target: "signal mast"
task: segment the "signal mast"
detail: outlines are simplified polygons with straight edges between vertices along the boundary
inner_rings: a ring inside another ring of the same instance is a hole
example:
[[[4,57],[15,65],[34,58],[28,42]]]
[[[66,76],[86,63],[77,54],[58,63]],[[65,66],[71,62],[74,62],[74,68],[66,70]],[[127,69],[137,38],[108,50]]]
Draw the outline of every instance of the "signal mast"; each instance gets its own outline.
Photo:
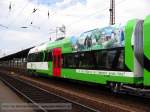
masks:
[[[109,23],[110,25],[114,25],[115,23],[115,0],[110,0],[110,10],[109,8],[110,16],[110,22]]]

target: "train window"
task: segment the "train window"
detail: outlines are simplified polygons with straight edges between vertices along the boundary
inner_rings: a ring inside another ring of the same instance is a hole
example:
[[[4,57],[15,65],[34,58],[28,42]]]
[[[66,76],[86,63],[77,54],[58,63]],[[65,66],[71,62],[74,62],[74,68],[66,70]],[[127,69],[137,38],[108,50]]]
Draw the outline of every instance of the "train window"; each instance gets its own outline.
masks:
[[[123,70],[124,68],[124,53],[122,49],[120,52],[120,55],[118,59],[118,63],[117,68]]]
[[[108,51],[107,59],[106,63],[106,67],[107,69],[111,69],[116,68],[117,61],[118,59],[118,55],[117,57],[118,54],[116,50],[111,50],[113,51]]]
[[[34,62],[35,57],[33,53],[31,54],[29,54],[28,57],[28,62]]]
[[[36,60],[34,61],[39,62],[40,62],[40,54],[42,53],[36,53]]]
[[[40,53],[35,53],[35,60],[33,61],[37,62],[40,62],[41,60],[41,53],[39,52]]]
[[[38,53],[35,53],[35,58],[34,62],[39,62],[39,57]]]
[[[65,69],[67,66],[67,58],[66,57],[68,56],[64,55],[62,56],[63,58],[63,65],[62,65]]]
[[[93,69],[94,65],[93,60],[95,58],[92,58],[92,54],[88,53],[74,53],[72,54],[67,54],[63,55],[63,67],[68,68],[89,68]]]
[[[124,68],[124,60],[123,49],[118,48],[120,49],[115,49],[109,50],[99,51],[95,53],[96,57],[95,55],[96,64],[95,69],[104,70],[102,69],[107,70],[123,70]]]
[[[63,55],[63,67],[66,68],[72,68],[87,69],[104,70],[123,70],[124,68],[124,53],[123,55],[124,50],[122,48],[119,48],[115,49],[103,50],[95,51],[91,51],[78,53],[66,54]]]
[[[80,58],[78,53],[77,52],[74,56],[74,62],[75,60],[74,64],[75,62],[75,67],[78,68],[79,66],[79,59],[80,61],[79,57]]]
[[[69,54],[67,57],[68,62],[67,60],[68,67],[72,68],[75,67],[74,61],[74,57],[73,54]]]
[[[31,62],[35,62],[36,56],[34,53],[31,55]]]
[[[45,62],[48,61],[48,52],[46,50],[44,53],[44,60]]]
[[[32,62],[32,54],[29,54],[29,58],[28,61],[31,62]]]
[[[112,67],[109,69],[116,70],[123,70],[124,68],[124,60],[123,49],[117,49],[115,54],[114,52],[114,55],[112,63]]]
[[[27,62],[31,62],[31,54],[29,54],[27,58]]]
[[[40,53],[35,53],[29,54],[28,58],[28,62],[42,62],[43,60],[43,56],[44,56],[43,52],[38,52]]]
[[[45,56],[43,51],[42,50],[40,57],[41,61],[44,62],[44,56]]]
[[[78,56],[73,53],[74,54],[67,54],[63,55],[63,67],[68,68],[76,68],[77,64],[78,66],[78,62],[77,59],[78,61]]]
[[[95,57],[97,65],[97,69],[105,69],[106,68],[107,60],[107,53],[108,55],[107,51],[100,51],[96,52],[96,59]]]
[[[44,52],[41,52],[40,55],[40,61],[43,62],[44,60]]]
[[[52,61],[52,53],[49,51],[45,51],[45,56],[44,60],[45,62],[50,61]]]
[[[93,69],[95,65],[94,66],[93,59],[94,59],[92,55],[93,52],[84,52],[86,53],[81,53],[79,60],[79,68],[92,69]]]

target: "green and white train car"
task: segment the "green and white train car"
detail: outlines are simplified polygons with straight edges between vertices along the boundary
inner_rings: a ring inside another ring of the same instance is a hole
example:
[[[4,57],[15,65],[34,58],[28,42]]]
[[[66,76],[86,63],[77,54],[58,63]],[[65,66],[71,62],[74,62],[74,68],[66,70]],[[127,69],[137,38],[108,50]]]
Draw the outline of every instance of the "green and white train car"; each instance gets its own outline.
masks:
[[[138,19],[130,20],[124,27],[118,26],[110,26],[96,29],[82,33],[80,37],[76,37],[74,36],[54,41],[55,42],[48,42],[42,45],[36,47],[30,50],[28,56],[27,68],[30,73],[35,74],[41,74],[46,75],[52,77],[57,77],[70,79],[89,82],[101,84],[108,84],[115,85],[122,84],[150,86],[150,16],[146,16],[145,20],[136,20]]]

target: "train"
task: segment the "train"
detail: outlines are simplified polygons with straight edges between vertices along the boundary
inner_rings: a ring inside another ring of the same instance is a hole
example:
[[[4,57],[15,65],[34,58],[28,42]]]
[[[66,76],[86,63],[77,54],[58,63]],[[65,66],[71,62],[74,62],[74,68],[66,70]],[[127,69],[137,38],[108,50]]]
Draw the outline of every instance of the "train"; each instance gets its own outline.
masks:
[[[145,88],[150,88],[150,15],[141,20],[142,19],[133,19],[128,21],[124,26],[118,25],[112,25],[101,28],[97,28],[89,31],[84,32],[79,36],[72,36],[63,38],[59,38],[54,41],[50,41],[35,47],[30,50],[28,54],[27,61],[27,70],[30,74],[35,75],[41,74],[49,77],[53,77],[62,78],[80,81],[105,85],[109,85],[110,88],[114,90],[119,90],[122,85],[128,85],[132,87]]]

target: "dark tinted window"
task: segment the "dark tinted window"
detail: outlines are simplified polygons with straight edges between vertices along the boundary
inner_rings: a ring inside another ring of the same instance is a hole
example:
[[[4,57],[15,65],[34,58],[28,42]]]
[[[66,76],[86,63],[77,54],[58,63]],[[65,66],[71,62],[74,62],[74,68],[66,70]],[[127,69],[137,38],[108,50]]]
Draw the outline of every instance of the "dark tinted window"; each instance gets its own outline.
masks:
[[[31,54],[29,54],[27,58],[27,61],[30,62],[31,62]]]
[[[79,59],[78,58],[79,62],[79,68],[84,68],[93,69],[94,67],[94,62],[93,53],[87,52],[83,52],[85,53],[81,53]]]
[[[63,67],[66,68],[76,68],[87,69],[104,70],[122,70],[126,69],[124,67],[124,49],[122,48],[115,48],[117,49],[101,50],[97,51],[93,51],[83,52],[79,53],[63,54]]]
[[[44,61],[49,62],[47,61],[52,61],[52,52],[48,51],[43,52],[45,53],[45,57]]]
[[[112,69],[116,68],[116,66],[117,62],[116,62],[118,59],[118,57],[117,57],[115,62],[115,58],[117,54],[117,50],[111,50],[113,51],[108,51],[107,55],[107,59],[106,68],[108,69]],[[114,63],[115,63],[115,64],[114,65]]]
[[[44,57],[44,53],[43,52],[39,52],[37,53],[33,53],[28,55],[28,62],[43,62]]]
[[[118,59],[118,63],[117,68],[120,69],[124,69],[124,53],[122,49],[120,52],[120,54]]]
[[[34,62],[35,60],[35,56],[32,52],[32,54],[29,54],[27,58],[27,61],[30,62]]]
[[[38,52],[40,53],[36,53],[35,56],[36,57],[35,61],[38,62],[43,62],[44,54],[43,52]]]
[[[96,52],[95,53],[96,67],[99,69],[105,69],[107,65],[107,53],[108,55],[107,51],[98,51]]]

